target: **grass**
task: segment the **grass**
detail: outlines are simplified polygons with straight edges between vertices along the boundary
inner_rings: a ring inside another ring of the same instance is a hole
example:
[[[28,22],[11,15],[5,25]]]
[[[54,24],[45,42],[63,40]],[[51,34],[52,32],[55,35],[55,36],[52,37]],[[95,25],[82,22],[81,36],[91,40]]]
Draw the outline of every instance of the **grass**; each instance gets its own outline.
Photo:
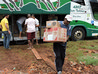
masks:
[[[85,62],[87,66],[88,64],[97,65],[98,65],[98,59],[95,59],[98,57],[98,54],[97,54],[92,53],[94,54],[90,53],[92,54],[88,53],[85,55],[84,52],[86,51],[82,50],[78,50],[82,48],[83,49],[87,49],[98,50],[98,39],[94,40],[89,40],[75,41],[70,41],[67,43],[66,56],[68,57],[69,61],[75,61],[79,63],[80,61],[84,61],[82,62],[87,61]],[[34,45],[36,46],[34,46],[36,49],[41,48],[46,50],[47,48],[47,52],[49,49],[52,53],[53,52],[52,48],[53,50],[53,43],[42,43],[44,44],[40,44],[39,46]],[[96,58],[94,58],[95,56]]]
[[[86,53],[86,55],[83,53],[86,51],[82,50],[78,50],[82,48],[85,49],[87,49],[98,50],[98,39],[95,40],[89,40],[75,41],[70,41],[67,43],[66,56],[68,57],[69,61],[75,61],[79,63],[81,61],[86,63],[86,65],[92,64],[93,65],[97,65],[98,67],[98,54],[92,53]],[[14,52],[17,56],[18,53],[20,57],[23,58],[25,59],[23,60],[27,60],[35,58],[35,56],[28,56],[32,54],[28,54],[33,52],[31,51],[26,52],[28,51],[24,49],[28,48],[27,47],[27,45],[21,46],[22,45],[19,46],[15,45],[15,47],[13,46],[11,47],[16,49],[11,50],[12,55]],[[53,43],[41,43],[43,44],[35,45],[34,44],[34,48],[36,48],[40,53],[42,48],[43,49],[45,49],[41,52],[44,53],[48,53],[46,54],[54,52],[53,51]],[[5,58],[7,50],[6,53],[4,49],[2,49],[1,48],[4,48],[2,47],[4,46],[0,47],[0,53],[1,54],[0,57],[0,61]],[[35,63],[37,61],[33,60],[32,59],[32,63]]]
[[[88,64],[97,65],[98,66],[98,54],[96,54],[94,53],[89,55],[89,53],[88,52],[86,56],[84,54],[85,51],[82,50],[79,50],[80,48],[83,48],[83,49],[92,49],[92,50],[98,50],[98,40],[83,40],[83,41],[76,41],[75,43],[74,41],[69,41],[67,45],[67,51],[66,52],[67,52],[66,54],[67,54],[67,56],[69,58],[69,60],[71,60],[71,61],[77,61],[77,62],[83,61],[83,62],[86,61],[86,65],[88,65]],[[96,57],[96,58],[93,58],[93,57]],[[97,59],[96,59],[97,58]]]
[[[67,49],[66,53],[68,58],[72,61],[77,61],[76,57],[79,56],[83,56],[83,51],[77,49],[79,49],[79,46],[77,42],[74,42],[70,41],[70,43],[69,41],[67,45]]]
[[[98,59],[93,58],[93,55],[92,57],[88,55],[86,56],[77,57],[77,60],[80,61],[85,62],[86,65],[98,65]]]

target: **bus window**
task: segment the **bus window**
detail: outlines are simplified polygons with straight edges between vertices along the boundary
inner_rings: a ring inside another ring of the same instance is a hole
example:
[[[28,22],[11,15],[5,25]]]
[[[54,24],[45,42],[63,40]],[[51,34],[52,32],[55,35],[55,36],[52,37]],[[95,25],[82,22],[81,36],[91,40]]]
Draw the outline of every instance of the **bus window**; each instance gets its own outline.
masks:
[[[94,17],[97,21],[98,19],[98,0],[90,0],[91,7],[94,15]]]
[[[71,0],[74,2],[78,3],[82,5],[86,5],[85,4],[84,0]]]

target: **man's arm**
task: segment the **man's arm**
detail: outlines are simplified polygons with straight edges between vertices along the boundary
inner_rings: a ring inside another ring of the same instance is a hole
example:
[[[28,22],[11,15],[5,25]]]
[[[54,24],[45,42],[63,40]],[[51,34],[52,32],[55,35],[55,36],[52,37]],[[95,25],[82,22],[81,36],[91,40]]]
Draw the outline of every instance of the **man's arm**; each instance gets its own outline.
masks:
[[[68,40],[71,35],[71,26],[69,26],[69,29],[67,31],[67,42]]]
[[[5,25],[8,31],[9,31],[9,29],[7,25],[7,23],[5,23]]]
[[[36,25],[36,27],[39,27],[39,25]]]
[[[0,29],[2,29],[2,25],[0,23]]]
[[[67,41],[69,38],[69,34],[67,37]]]
[[[5,27],[6,27],[10,35],[10,33],[11,33],[8,27],[7,23],[5,23]]]
[[[24,29],[25,31],[27,27],[27,20],[25,20]]]
[[[11,33],[9,29],[8,22],[7,18],[5,21],[5,26],[8,31],[9,35]]]
[[[24,24],[24,30],[26,30],[27,26],[27,24]]]
[[[35,22],[37,28],[38,26],[39,28],[39,23],[38,18]]]

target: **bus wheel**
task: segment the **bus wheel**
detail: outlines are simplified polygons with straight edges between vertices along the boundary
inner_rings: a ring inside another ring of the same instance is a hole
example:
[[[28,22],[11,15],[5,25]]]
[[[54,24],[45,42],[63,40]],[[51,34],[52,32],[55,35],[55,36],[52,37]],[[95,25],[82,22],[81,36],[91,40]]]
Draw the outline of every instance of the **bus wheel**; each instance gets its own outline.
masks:
[[[85,37],[85,30],[83,29],[84,28],[79,27],[75,28],[72,32],[71,39],[74,41],[83,40]]]

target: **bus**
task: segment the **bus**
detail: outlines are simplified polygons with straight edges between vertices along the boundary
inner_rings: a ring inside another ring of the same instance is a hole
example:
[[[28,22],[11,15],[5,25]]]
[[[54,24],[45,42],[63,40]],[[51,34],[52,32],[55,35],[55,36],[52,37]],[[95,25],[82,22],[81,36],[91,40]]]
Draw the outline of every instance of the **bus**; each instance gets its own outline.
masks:
[[[73,0],[71,3],[71,8],[70,15],[72,15],[73,19],[73,20],[70,25],[72,26],[72,35],[71,36],[72,40],[76,40],[74,41],[79,40],[83,40],[85,37],[98,36],[98,0]]]
[[[34,14],[36,18],[40,21],[39,31],[38,36],[39,34],[39,39],[43,39],[44,29],[46,26],[46,21],[48,21],[52,19],[60,21],[63,21],[65,16],[65,15],[69,14],[73,17],[73,21],[70,24],[72,28],[72,30],[71,39],[75,41],[79,40],[83,40],[86,37],[98,36],[98,0],[0,0],[0,20],[2,19],[4,14],[10,14],[9,22],[11,33],[11,41],[18,41],[27,40],[26,33],[24,29],[22,35],[23,39],[19,39],[18,35],[19,35],[18,27],[17,26],[16,22],[18,19],[19,18],[23,16],[27,17],[27,14]],[[2,32],[0,29],[0,41],[3,41],[2,36]],[[24,25],[23,26],[24,28]]]

